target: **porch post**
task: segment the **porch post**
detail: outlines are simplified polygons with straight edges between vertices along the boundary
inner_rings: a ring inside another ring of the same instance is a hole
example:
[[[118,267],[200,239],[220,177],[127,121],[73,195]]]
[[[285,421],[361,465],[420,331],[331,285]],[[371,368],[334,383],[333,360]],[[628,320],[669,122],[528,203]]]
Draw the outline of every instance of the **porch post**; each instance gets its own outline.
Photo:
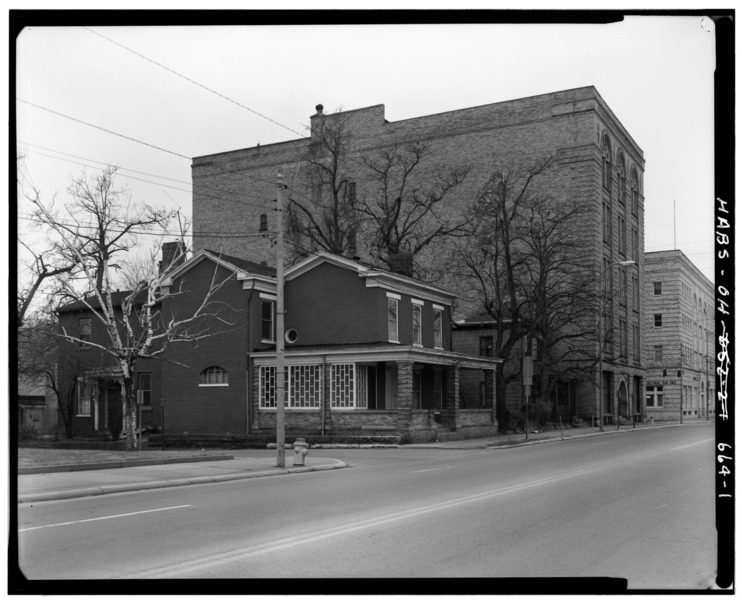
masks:
[[[444,421],[446,425],[455,431],[458,427],[460,406],[460,378],[459,380],[460,368],[456,365],[446,365],[446,387],[445,391],[446,399],[446,408],[442,412],[445,416]]]
[[[485,370],[485,408],[489,408],[491,412],[491,421],[494,425],[496,422],[496,394],[495,375],[495,371],[491,369]]]
[[[397,431],[407,433],[410,429],[412,418],[413,392],[413,363],[409,361],[397,363],[398,370],[397,395]]]

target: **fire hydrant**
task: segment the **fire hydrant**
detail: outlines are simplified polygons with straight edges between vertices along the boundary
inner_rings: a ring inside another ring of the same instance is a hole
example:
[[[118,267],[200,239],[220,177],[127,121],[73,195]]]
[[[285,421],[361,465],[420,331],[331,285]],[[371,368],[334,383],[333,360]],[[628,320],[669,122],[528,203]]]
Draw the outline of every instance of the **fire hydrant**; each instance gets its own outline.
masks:
[[[308,446],[304,438],[298,438],[293,442],[294,454],[294,459],[293,466],[305,466],[305,456],[309,453]]]

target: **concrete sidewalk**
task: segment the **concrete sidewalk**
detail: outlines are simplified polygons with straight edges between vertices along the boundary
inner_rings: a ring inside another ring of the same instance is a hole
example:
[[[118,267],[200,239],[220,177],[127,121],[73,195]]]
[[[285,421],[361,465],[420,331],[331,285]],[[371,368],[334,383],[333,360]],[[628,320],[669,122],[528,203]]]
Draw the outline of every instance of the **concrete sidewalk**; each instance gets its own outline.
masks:
[[[154,465],[67,471],[59,471],[36,474],[22,474],[17,477],[18,504],[83,497],[160,488],[211,483],[277,475],[304,473],[342,468],[347,464],[335,459],[318,457],[307,457],[305,466],[292,467],[293,453],[287,453],[284,469],[277,467],[275,455],[263,457],[239,457],[225,456],[222,460],[170,463]]]
[[[17,475],[18,503],[28,503],[160,488],[200,484],[268,476],[303,473],[342,468],[348,466],[340,460],[309,455],[303,467],[293,467],[293,452],[286,451],[285,469],[276,467],[276,454],[259,457],[241,456],[239,449],[221,456],[192,457],[193,462],[158,461],[163,464],[111,468],[107,465],[98,465],[99,468],[76,470],[54,468],[51,472]],[[431,448],[471,450],[478,449],[496,450],[590,436],[634,432],[665,427],[682,426],[677,422],[642,425],[605,426],[603,432],[591,427],[566,428],[526,434],[507,434],[490,437],[405,445],[398,448],[412,449]],[[714,421],[688,421],[682,425],[714,426]],[[318,445],[311,448],[345,448],[349,445]]]

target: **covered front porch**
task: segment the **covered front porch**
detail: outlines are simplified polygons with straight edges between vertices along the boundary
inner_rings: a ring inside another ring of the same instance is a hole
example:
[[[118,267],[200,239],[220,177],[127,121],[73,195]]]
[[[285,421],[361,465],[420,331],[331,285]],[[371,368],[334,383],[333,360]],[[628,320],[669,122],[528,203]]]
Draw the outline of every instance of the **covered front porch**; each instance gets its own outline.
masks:
[[[415,347],[390,345],[361,348],[336,348],[292,349],[286,352],[285,425],[288,435],[308,434],[325,435],[353,433],[359,435],[389,434],[397,435],[407,442],[436,440],[440,437],[474,437],[497,433],[495,371],[498,359],[474,357],[451,352]],[[262,433],[276,430],[275,351],[250,354],[251,393],[248,398],[248,433]],[[484,373],[485,385],[484,401],[477,409],[462,409],[466,404],[461,397],[459,383],[462,370],[473,369]]]

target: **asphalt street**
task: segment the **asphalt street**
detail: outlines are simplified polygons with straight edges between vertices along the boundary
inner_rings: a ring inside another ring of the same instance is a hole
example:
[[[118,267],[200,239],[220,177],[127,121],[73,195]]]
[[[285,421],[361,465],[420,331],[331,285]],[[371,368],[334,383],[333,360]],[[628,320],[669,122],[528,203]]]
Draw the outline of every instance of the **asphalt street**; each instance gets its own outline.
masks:
[[[127,579],[298,578],[428,578],[483,577],[489,578],[592,577],[625,578],[630,589],[704,589],[713,584],[717,558],[714,513],[714,424],[572,439],[562,442],[493,450],[454,450],[423,448],[355,450],[316,450],[324,457],[343,460],[350,468],[224,482],[18,505],[19,557],[24,575],[33,580]]]

